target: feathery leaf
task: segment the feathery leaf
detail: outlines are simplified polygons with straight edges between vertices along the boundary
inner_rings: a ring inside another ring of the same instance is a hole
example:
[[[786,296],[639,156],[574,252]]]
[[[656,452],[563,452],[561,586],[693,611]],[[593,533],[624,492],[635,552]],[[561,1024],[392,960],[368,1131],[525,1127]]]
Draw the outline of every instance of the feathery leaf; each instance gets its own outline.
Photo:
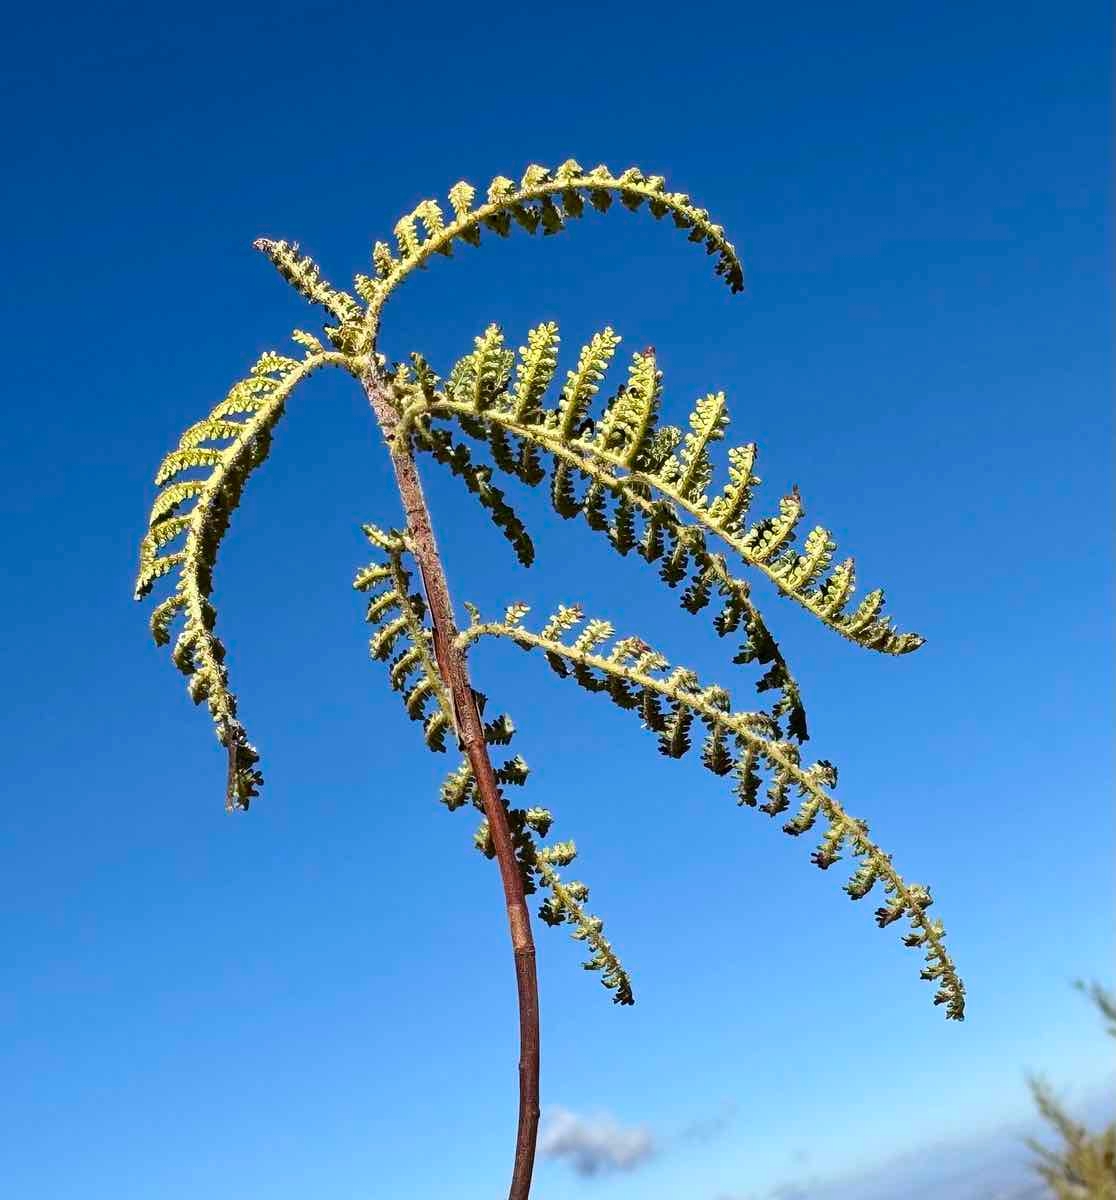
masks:
[[[174,594],[154,608],[150,626],[157,645],[169,644],[171,622],[183,615],[185,624],[174,648],[173,662],[188,678],[188,692],[195,703],[207,702],[219,740],[228,753],[226,808],[246,809],[262,783],[257,754],[238,719],[236,699],[228,685],[225,647],[215,633],[216,612],[211,602],[212,576],[220,544],[250,473],[266,458],[274,429],[295,386],[315,370],[340,358],[319,348],[300,361],[270,352],[262,355],[247,378],[237,383],[207,418],[186,429],[177,448],[166,456],[156,472],[156,485],[166,485],[153,502],[142,546],[134,597],[142,600],[160,577],[179,571]],[[344,305],[333,292],[326,296],[313,273],[298,260],[290,260],[290,267],[323,304]],[[184,534],[182,549],[170,554],[159,552],[170,542]],[[204,478],[177,479],[184,471],[208,470]],[[246,421],[229,420],[232,413],[249,413]],[[227,443],[220,447],[200,446],[206,441]]]
[[[465,650],[484,635],[514,640],[521,647],[539,649],[550,659],[566,664],[566,671],[585,686],[585,671],[593,671],[591,691],[604,691],[616,700],[609,688],[597,686],[600,677],[614,677],[669,705],[671,715],[664,720],[656,703],[650,727],[657,730],[661,751],[678,758],[690,749],[689,728],[694,719],[701,719],[713,736],[706,740],[702,763],[717,775],[737,771],[739,802],[755,807],[760,780],[756,768],[762,762],[769,772],[767,801],[758,808],[772,817],[787,810],[790,788],[795,787],[809,804],[782,827],[793,836],[808,830],[820,814],[829,824],[810,860],[823,870],[839,859],[842,848],[863,861],[845,889],[852,898],[861,898],[878,879],[891,898],[875,917],[881,927],[907,915],[930,964],[922,973],[941,984],[933,1002],[946,1004],[948,1018],[964,1018],[964,987],[942,943],[942,928],[924,916],[932,900],[926,887],[905,883],[891,865],[891,858],[869,839],[867,824],[848,815],[828,791],[836,784],[836,770],[825,760],[804,769],[796,745],[780,738],[769,713],[733,712],[729,695],[722,687],[701,688],[693,671],[679,667],[662,679],[668,662],[640,639],[623,638],[608,656],[594,650],[613,633],[611,623],[590,619],[576,638],[566,641],[573,627],[585,620],[580,605],[561,606],[537,635],[521,626],[477,620],[458,636],[457,645]],[[643,652],[634,666],[626,662],[637,647]],[[736,754],[728,748],[729,737],[735,742]]]

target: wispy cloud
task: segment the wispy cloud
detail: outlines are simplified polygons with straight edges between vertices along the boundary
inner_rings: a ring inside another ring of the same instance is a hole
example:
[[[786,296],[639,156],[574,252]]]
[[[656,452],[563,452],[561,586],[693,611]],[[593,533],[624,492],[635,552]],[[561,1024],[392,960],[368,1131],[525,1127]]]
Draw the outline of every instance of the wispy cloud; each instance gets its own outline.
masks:
[[[1034,1154],[1024,1145],[1024,1135],[1037,1135],[1044,1144],[1058,1143],[1047,1126],[1034,1116],[1025,1120],[1009,1122],[974,1136],[938,1139],[892,1157],[864,1170],[836,1177],[813,1177],[788,1180],[764,1191],[738,1191],[717,1193],[714,1200],[892,1200],[897,1195],[909,1200],[934,1200],[947,1195],[953,1200],[1042,1200],[1050,1191],[1037,1178],[1033,1168]],[[1103,1089],[1078,1106],[1067,1106],[1090,1128],[1101,1128],[1111,1120],[1116,1098],[1110,1089]]]
[[[656,1139],[645,1126],[625,1127],[602,1113],[583,1118],[564,1108],[554,1107],[547,1110],[546,1121],[538,1142],[541,1152],[548,1157],[566,1159],[579,1175],[590,1176],[605,1172],[634,1170],[654,1156],[658,1150]]]
[[[687,1145],[706,1145],[723,1134],[733,1120],[738,1107],[732,1102],[726,1102],[718,1113],[692,1120],[667,1133],[656,1132],[644,1125],[625,1126],[612,1117],[601,1113],[583,1116],[558,1106],[547,1107],[539,1141],[540,1152],[547,1157],[566,1160],[580,1175],[589,1176],[607,1172],[630,1172],[642,1166],[651,1159]]]
[[[728,1101],[722,1108],[720,1112],[712,1116],[696,1119],[683,1126],[672,1139],[679,1142],[706,1144],[720,1136],[731,1124],[737,1112],[737,1104]]]

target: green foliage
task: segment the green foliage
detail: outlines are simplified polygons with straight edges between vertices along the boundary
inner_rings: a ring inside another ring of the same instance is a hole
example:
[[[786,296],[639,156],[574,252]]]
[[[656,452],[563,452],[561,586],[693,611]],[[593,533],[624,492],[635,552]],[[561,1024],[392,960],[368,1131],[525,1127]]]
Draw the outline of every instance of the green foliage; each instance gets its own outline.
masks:
[[[264,253],[273,263],[283,278],[311,303],[322,306],[337,321],[337,325],[326,328],[327,337],[339,352],[360,353],[369,350],[371,344],[364,326],[365,310],[350,294],[335,288],[323,279],[318,265],[309,257],[299,254],[299,244],[260,238],[253,243],[254,248]]]
[[[219,741],[228,751],[226,808],[246,809],[262,782],[258,754],[238,719],[236,698],[228,685],[225,648],[215,632],[217,613],[211,601],[213,571],[220,544],[249,475],[267,458],[274,429],[295,386],[320,366],[337,360],[309,335],[296,331],[295,340],[309,349],[301,361],[268,351],[258,360],[248,377],[238,382],[206,418],[188,428],[157,470],[155,484],[163,487],[154,501],[141,547],[135,599],[143,599],[162,576],[178,575],[174,592],[154,609],[149,623],[157,645],[170,643],[172,623],[180,616],[185,619],[172,651],[173,662],[188,679],[188,693],[195,703],[207,701]]]
[[[554,233],[583,212],[585,201],[604,212],[615,195],[629,211],[645,206],[657,219],[669,213],[675,225],[717,257],[716,270],[735,292],[744,286],[741,266],[721,227],[683,193],[666,192],[663,178],[645,175],[634,167],[616,175],[603,165],[587,171],[570,159],[553,172],[536,165],[528,167],[519,185],[501,176],[491,181],[486,202],[474,208],[475,188],[462,181],[450,188],[451,221],[433,199],[426,199],[395,225],[396,252],[380,241],[372,251],[377,277],[356,276],[357,298],[325,280],[318,265],[296,243],[260,237],[254,244],[305,299],[323,308],[335,323],[324,328],[330,352],[314,334],[296,329],[293,339],[308,351],[303,362],[266,354],[248,379],[240,382],[208,419],[189,429],[160,469],[158,484],[194,469],[210,469],[208,478],[181,478],[158,496],[142,546],[136,598],[146,595],[159,577],[181,571],[180,586],[152,615],[152,628],[159,645],[167,640],[172,619],[184,612],[187,625],[173,655],[178,666],[190,676],[190,693],[197,703],[206,698],[230,759],[226,806],[245,809],[262,781],[257,755],[236,718],[236,701],[227,684],[224,647],[213,631],[216,616],[209,598],[215,553],[248,474],[267,457],[272,430],[293,387],[312,370],[326,364],[339,366],[360,379],[370,363],[385,365],[374,346],[381,311],[388,296],[416,267],[423,268],[434,254],[450,255],[456,241],[478,245],[482,228],[506,235],[513,222],[532,232]],[[420,445],[458,474],[489,510],[525,565],[533,558],[532,539],[492,482],[490,467],[472,463],[467,448],[435,430]],[[545,333],[524,360],[516,387],[516,414],[528,419],[548,381],[553,349]],[[505,386],[510,353],[483,362],[472,375],[463,367],[461,385],[474,388],[467,402],[482,407]],[[592,395],[595,363],[587,363],[584,392],[570,395],[567,407],[574,411]],[[534,448],[525,444],[519,470],[529,478],[539,465]],[[186,538],[180,550],[161,552],[179,536]],[[197,502],[189,514],[177,511],[191,499]],[[241,412],[252,414],[245,422],[226,419]]]
[[[571,841],[542,849],[536,855],[537,870],[551,894],[539,909],[539,917],[551,927],[564,923],[573,926],[572,937],[589,945],[593,954],[582,964],[585,969],[602,971],[602,984],[615,992],[613,1002],[620,1005],[635,1004],[630,978],[617,958],[610,943],[603,935],[603,920],[585,912],[581,905],[588,899],[589,889],[579,881],[562,882],[553,865],[565,865],[571,861],[576,851]]]
[[[529,567],[534,559],[534,547],[528,531],[511,506],[505,501],[503,491],[491,484],[492,468],[484,464],[474,464],[468,446],[455,441],[447,430],[416,429],[413,443],[416,449],[430,453],[435,460],[447,466],[477,498],[514,549],[521,564]],[[476,353],[461,360],[447,386],[456,395],[466,396],[478,411],[507,383],[506,371],[503,367],[513,355],[503,350],[496,326],[490,326],[484,335],[476,339]],[[398,367],[393,376],[400,387],[412,386],[429,391],[437,380],[422,356],[412,353],[413,372],[403,364]]]
[[[569,220],[582,217],[586,201],[601,213],[608,210],[615,196],[629,212],[645,206],[656,220],[669,214],[675,226],[688,231],[688,240],[704,246],[708,255],[716,255],[715,273],[723,278],[734,293],[744,289],[743,268],[722,227],[711,220],[708,211],[695,205],[686,193],[666,191],[664,179],[631,167],[616,175],[603,163],[587,171],[571,158],[552,171],[540,165],[529,165],[519,183],[499,175],[490,182],[485,202],[473,208],[477,189],[461,180],[448,193],[454,217],[449,220],[436,200],[424,199],[393,227],[395,248],[378,240],[372,250],[373,275],[357,274],[353,286],[366,308],[349,294],[324,282],[316,262],[300,254],[298,244],[262,238],[253,245],[270,258],[285,279],[310,302],[324,307],[339,323],[326,331],[335,348],[353,354],[367,353],[373,346],[384,304],[393,291],[416,269],[424,269],[435,255],[450,257],[457,242],[479,247],[483,229],[506,238],[514,225],[533,233],[541,230],[545,236],[560,232]]]
[[[807,533],[800,551],[790,544],[805,510],[797,486],[781,500],[778,514],[746,524],[755,485],[756,446],[750,443],[728,449],[728,480],[717,496],[707,494],[714,473],[709,445],[724,438],[728,422],[724,393],[710,393],[696,401],[685,436],[679,428],[657,424],[663,387],[652,350],[633,354],[626,379],[594,423],[588,409],[620,339],[607,327],[583,347],[553,410],[541,404],[557,369],[558,328],[552,322],[533,328],[517,356],[510,353],[496,324],[475,340],[475,351],[455,364],[444,386],[425,360],[414,354],[415,373],[400,365],[390,376],[403,415],[396,435],[448,463],[486,503],[525,565],[534,555],[525,527],[502,493],[491,490],[491,472],[496,468],[533,486],[546,476],[539,455],[552,459],[550,502],[562,517],[582,516],[623,555],[634,549],[647,563],[659,562],[659,577],[672,589],[688,579],[680,604],[694,614],[707,607],[715,590],[723,603],[713,625],[721,637],[740,628],[746,637],[734,661],[768,666],[756,688],[777,692],[776,716],[786,716],[789,736],[805,742],[809,734],[798,683],[753,601],[747,582],[730,574],[723,555],[708,548],[714,538],[838,633],[862,646],[895,655],[914,651],[924,640],[916,634],[897,632],[882,614],[883,590],[872,590],[851,612],[847,609],[856,577],[852,558],[830,570],[835,545],[827,528],[816,526]],[[456,421],[468,436],[488,443],[494,466],[476,463],[434,420]],[[575,492],[576,476],[587,482],[580,499]]]
[[[426,623],[426,605],[420,594],[410,592],[411,574],[404,563],[409,541],[404,531],[362,526],[370,542],[385,557],[359,570],[352,586],[370,596],[365,619],[376,628],[370,642],[370,656],[388,663],[390,687],[402,694],[408,717],[424,723],[425,742],[432,751],[445,752],[445,730],[453,726],[452,705],[437,664],[432,630]],[[546,837],[554,817],[544,808],[510,808],[502,787],[524,785],[530,772],[526,762],[517,754],[495,768],[501,804],[506,812],[525,894],[534,894],[540,881],[550,894],[538,912],[549,925],[570,924],[575,939],[587,941],[593,952],[585,968],[602,971],[603,986],[614,991],[614,1003],[634,1004],[631,981],[603,934],[603,921],[583,910],[589,889],[579,881],[564,882],[555,868],[573,862],[577,849],[571,841],[540,848],[534,836]],[[447,775],[440,788],[440,800],[451,812],[470,804],[484,812],[470,762],[465,758]],[[509,715],[503,714],[484,725],[486,745],[509,745],[516,729]],[[473,837],[476,847],[490,859],[495,855],[487,820],[483,820]],[[507,609],[508,620],[527,610],[520,604]],[[474,692],[483,717],[487,697]]]
[[[432,633],[424,624],[426,609],[422,595],[410,592],[410,573],[404,568],[402,559],[407,543],[405,534],[397,530],[384,531],[369,523],[362,528],[370,542],[386,554],[386,561],[363,568],[354,578],[353,587],[370,595],[365,620],[376,628],[370,641],[370,657],[388,663],[390,687],[401,694],[409,718],[423,723],[424,740],[431,750],[445,751],[445,730],[453,728],[452,706],[437,665]]]
[[[803,768],[796,745],[780,738],[776,721],[770,712],[733,712],[728,692],[716,685],[701,687],[695,673],[681,666],[666,674],[669,662],[637,635],[615,640],[607,655],[598,649],[614,637],[612,624],[598,618],[585,622],[579,606],[560,606],[539,633],[530,632],[520,623],[528,608],[521,604],[509,609],[502,622],[483,622],[475,612],[470,626],[459,635],[458,643],[464,650],[483,636],[506,638],[525,650],[540,649],[557,675],[571,677],[587,691],[606,694],[617,707],[639,713],[643,727],[656,734],[661,754],[680,758],[692,748],[691,735],[695,719],[705,726],[702,763],[716,775],[733,775],[738,804],[756,808],[774,818],[788,810],[793,790],[801,800],[796,813],[781,826],[793,837],[811,830],[820,815],[828,824],[810,860],[825,870],[840,858],[843,848],[861,862],[843,889],[853,900],[863,899],[878,882],[889,899],[875,913],[881,929],[906,915],[913,930],[902,938],[906,946],[924,948],[927,964],[920,977],[939,983],[933,1003],[946,1005],[947,1017],[960,1020],[964,1014],[964,987],[942,942],[943,924],[925,916],[933,901],[927,887],[905,883],[891,865],[891,858],[868,837],[868,824],[849,815],[829,791],[836,786],[837,770],[825,759]],[[765,803],[758,804],[762,768],[768,776]],[[572,630],[584,626],[571,640]]]
[[[739,631],[744,640],[733,661],[764,666],[755,688],[773,693],[769,712],[735,712],[723,687],[701,687],[692,671],[674,669],[639,638],[625,638],[599,653],[614,631],[606,621],[583,621],[578,607],[561,607],[538,635],[522,628],[526,605],[511,604],[502,622],[484,624],[471,606],[472,625],[457,640],[462,650],[487,633],[542,651],[553,670],[637,713],[665,756],[678,757],[691,750],[696,725],[705,726],[701,761],[714,774],[733,777],[738,802],[774,816],[786,812],[793,791],[802,803],[782,828],[799,836],[824,816],[828,824],[811,859],[825,869],[846,849],[860,862],[844,890],[858,900],[880,882],[889,899],[875,914],[881,927],[908,915],[912,928],[904,943],[926,949],[925,978],[939,981],[936,999],[953,1019],[964,1016],[964,988],[941,944],[942,924],[928,919],[929,891],[903,882],[884,855],[830,794],[837,771],[825,760],[803,768],[796,745],[809,737],[798,683],[752,600],[748,583],[731,573],[724,551],[736,556],[842,636],[862,646],[898,656],[918,648],[920,636],[894,630],[877,589],[850,606],[856,575],[852,558],[833,566],[835,545],[827,528],[815,526],[793,544],[805,510],[796,485],[780,499],[777,512],[750,521],[757,447],[750,443],[727,448],[727,482],[714,494],[712,445],[725,437],[728,421],[724,392],[702,395],[683,427],[660,423],[662,380],[652,348],[632,356],[624,382],[595,415],[593,405],[621,339],[608,327],[589,340],[549,408],[546,399],[557,373],[559,333],[553,321],[532,328],[518,354],[505,345],[499,326],[490,325],[442,382],[420,354],[391,370],[376,345],[383,306],[402,281],[460,243],[479,245],[483,230],[507,237],[513,226],[554,235],[589,206],[605,212],[614,201],[670,220],[717,260],[715,269],[734,293],[743,289],[743,268],[723,229],[684,194],[666,191],[664,180],[630,168],[618,175],[569,160],[554,170],[532,164],[518,182],[496,176],[481,204],[468,182],[449,189],[449,212],[428,198],[394,224],[393,246],[379,240],[372,250],[373,274],[355,277],[355,296],[331,286],[297,244],[263,238],[255,243],[300,294],[329,314],[324,337],[296,330],[302,361],[268,353],[207,418],[188,429],[156,475],[160,487],[141,547],[137,599],[164,576],[176,576],[175,591],[151,614],[154,639],[166,645],[174,619],[185,618],[172,655],[196,703],[206,699],[229,758],[227,808],[247,808],[262,782],[257,755],[237,717],[210,596],[217,550],[248,476],[268,455],[273,430],[295,385],[321,365],[338,365],[390,405],[400,414],[393,450],[426,452],[460,478],[511,544],[523,566],[533,562],[534,546],[524,524],[492,478],[496,469],[534,487],[550,475],[550,504],[565,518],[582,517],[620,553],[642,556],[695,615],[718,599],[713,625],[721,637]],[[444,750],[447,729],[459,732],[420,593],[410,591],[407,534],[369,525],[364,532],[385,558],[359,573],[353,586],[367,593],[372,656],[388,663],[389,681],[432,750]],[[502,789],[526,783],[528,765],[516,754],[495,769],[525,891],[549,891],[539,915],[550,924],[569,923],[618,1003],[632,1003],[631,984],[604,937],[601,920],[583,911],[588,889],[557,874],[577,853],[570,841],[539,847],[553,820],[544,808],[509,808]],[[442,782],[441,799],[449,809],[481,805],[467,758]],[[483,725],[487,745],[508,745],[515,729],[506,714]],[[482,462],[435,421],[457,423],[466,437],[486,444],[493,464]],[[482,853],[493,851],[484,823],[474,839]]]
[[[398,221],[394,229],[395,250],[382,240],[373,247],[373,276],[357,275],[355,289],[368,306],[366,320],[368,328],[374,329],[387,296],[415,270],[424,268],[435,254],[451,256],[456,242],[479,246],[483,229],[505,238],[516,225],[532,234],[540,230],[545,236],[560,232],[569,220],[582,217],[586,203],[604,213],[617,196],[624,207],[633,212],[644,206],[657,220],[668,214],[677,227],[688,231],[688,240],[703,245],[709,255],[717,255],[715,270],[735,293],[743,289],[743,271],[733,246],[726,238],[722,227],[712,222],[707,211],[695,205],[687,194],[667,191],[663,177],[645,175],[634,166],[616,175],[604,164],[587,171],[571,158],[552,171],[539,165],[528,166],[519,183],[499,175],[488,186],[486,201],[475,207],[476,189],[462,180],[448,191],[454,219],[448,219],[436,201],[427,199]]]
[[[883,590],[870,591],[851,612],[847,608],[856,577],[852,558],[828,573],[835,547],[828,529],[813,527],[799,551],[791,545],[805,510],[796,485],[780,501],[778,513],[746,524],[753,486],[761,481],[752,471],[756,455],[754,443],[736,447],[728,453],[729,480],[716,498],[706,493],[714,472],[707,447],[723,437],[728,423],[723,392],[699,398],[689,419],[690,432],[656,424],[662,384],[652,350],[633,354],[627,383],[607,404],[598,426],[587,415],[587,405],[619,340],[607,327],[582,349],[577,372],[571,371],[555,410],[538,408],[541,387],[533,391],[534,416],[517,415],[516,392],[508,389],[488,397],[483,410],[463,400],[428,370],[421,390],[400,372],[393,377],[404,415],[397,435],[401,438],[437,419],[457,420],[468,435],[491,438],[494,427],[553,459],[552,502],[563,516],[583,515],[591,527],[606,533],[622,554],[635,545],[632,518],[638,512],[646,524],[636,549],[648,561],[662,559],[661,576],[672,587],[691,576],[683,603],[694,612],[706,604],[712,585],[728,582],[707,548],[707,539],[717,539],[832,629],[862,646],[897,656],[923,645],[920,635],[897,632],[882,614]],[[538,345],[546,345],[550,363],[558,334],[552,323],[530,331],[528,349],[520,351],[519,372],[526,375],[539,356]],[[496,466],[528,482],[538,482],[510,458],[496,454]],[[589,481],[583,497],[574,498],[573,476]],[[611,522],[604,513],[606,496],[612,496],[617,510]],[[497,327],[491,326],[484,336],[502,346]]]
[[[1056,1200],[1116,1200],[1116,1122],[1110,1122],[1107,1128],[1092,1134],[1080,1123],[1072,1119],[1060,1104],[1047,1084],[1036,1078],[1029,1078],[1028,1082],[1041,1114],[1061,1137],[1063,1144],[1060,1150],[1051,1151],[1033,1139],[1025,1139],[1028,1146],[1040,1156],[1034,1170],[1049,1187]],[[1091,997],[1107,1023],[1106,1033],[1116,1038],[1116,996],[1094,982],[1089,990]],[[1083,992],[1087,989],[1082,981],[1076,981],[1075,986]]]

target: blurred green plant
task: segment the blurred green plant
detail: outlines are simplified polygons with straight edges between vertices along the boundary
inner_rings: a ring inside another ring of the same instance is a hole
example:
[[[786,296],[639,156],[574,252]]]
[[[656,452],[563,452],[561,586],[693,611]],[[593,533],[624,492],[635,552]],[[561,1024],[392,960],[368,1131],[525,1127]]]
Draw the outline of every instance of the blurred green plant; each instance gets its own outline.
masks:
[[[1058,1150],[1048,1149],[1032,1138],[1025,1139],[1028,1146],[1041,1157],[1034,1168],[1058,1200],[1116,1200],[1116,1120],[1099,1132],[1090,1133],[1083,1124],[1073,1120],[1057,1100],[1048,1084],[1040,1078],[1028,1075],[1028,1083],[1042,1116],[1061,1135],[1062,1145]],[[1106,1021],[1106,1033],[1116,1038],[1116,997],[1095,982],[1088,987],[1079,979],[1074,985],[1078,990],[1089,993]]]

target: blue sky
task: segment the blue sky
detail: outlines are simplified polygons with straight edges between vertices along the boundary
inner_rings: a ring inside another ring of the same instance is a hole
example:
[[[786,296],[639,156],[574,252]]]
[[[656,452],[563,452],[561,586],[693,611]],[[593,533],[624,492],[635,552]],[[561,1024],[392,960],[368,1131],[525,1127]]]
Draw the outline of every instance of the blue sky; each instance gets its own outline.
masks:
[[[489,239],[409,282],[387,314],[380,347],[393,359],[419,348],[444,372],[493,319],[515,345],[542,319],[561,324],[564,373],[591,332],[611,323],[631,350],[656,345],[672,422],[712,388],[728,392],[732,442],[757,440],[764,510],[797,481],[812,519],[827,524],[923,649],[896,661],[848,645],[757,580],[754,593],[804,689],[813,737],[807,750],[840,766],[839,793],[911,879],[929,883],[968,991],[968,1020],[946,1023],[913,951],[839,890],[844,881],[693,761],[666,761],[637,722],[506,646],[473,655],[475,684],[516,720],[531,802],[550,807],[636,986],[636,1007],[615,1009],[565,932],[538,925],[545,1121],[601,1148],[590,1176],[566,1153],[539,1157],[537,1200],[770,1196],[1024,1118],[1033,1110],[1023,1071],[1039,1071],[1084,1104],[1110,1072],[1110,1042],[1071,980],[1111,972],[1112,897],[1109,18],[1098,3],[478,7],[416,5],[27,7],[7,19],[3,125],[7,451],[3,468],[8,801],[0,812],[0,1175],[14,1196],[57,1198],[492,1196],[506,1187],[515,1122],[515,994],[497,871],[471,848],[472,817],[436,803],[438,781],[456,759],[431,756],[367,651],[363,607],[349,581],[371,554],[358,526],[401,520],[385,456],[362,395],[341,378],[315,378],[293,404],[228,533],[215,593],[242,715],[265,760],[266,790],[247,815],[224,814],[221,751],[129,594],[157,462],[255,359],[316,318],[249,246],[259,234],[299,240],[341,286],[420,198],[570,157],[659,173],[713,211],[743,255],[748,291],[732,297],[685,236],[640,214],[593,215],[556,239]],[[522,598],[539,618],[576,599],[748,701],[756,675],[646,567],[509,484],[540,554],[526,573],[460,486],[422,464],[454,595],[491,611]],[[609,1170],[616,1144],[645,1148]]]

